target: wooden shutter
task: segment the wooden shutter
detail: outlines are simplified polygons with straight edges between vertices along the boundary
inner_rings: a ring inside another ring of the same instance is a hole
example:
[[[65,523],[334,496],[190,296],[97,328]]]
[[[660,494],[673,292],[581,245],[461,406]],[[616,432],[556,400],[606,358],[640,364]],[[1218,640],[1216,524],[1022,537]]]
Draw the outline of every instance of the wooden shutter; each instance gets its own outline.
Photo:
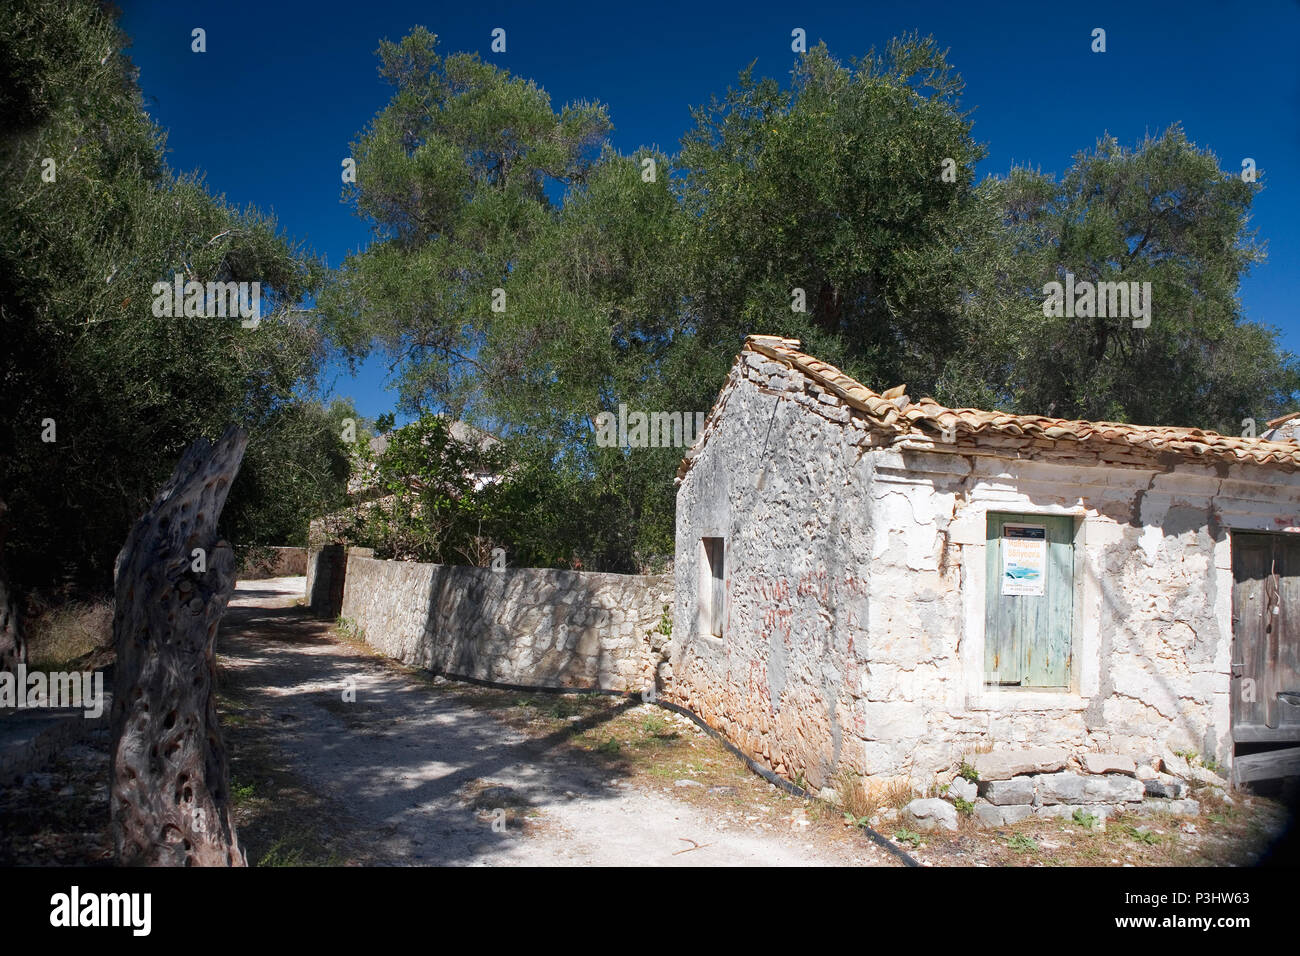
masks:
[[[1074,551],[1073,547],[1074,521],[1069,517],[989,513],[987,529],[986,562],[985,682],[999,685],[1060,689],[1069,687],[1071,678]],[[1004,594],[1004,551],[1008,525],[1042,527],[1047,548],[1042,594]]]

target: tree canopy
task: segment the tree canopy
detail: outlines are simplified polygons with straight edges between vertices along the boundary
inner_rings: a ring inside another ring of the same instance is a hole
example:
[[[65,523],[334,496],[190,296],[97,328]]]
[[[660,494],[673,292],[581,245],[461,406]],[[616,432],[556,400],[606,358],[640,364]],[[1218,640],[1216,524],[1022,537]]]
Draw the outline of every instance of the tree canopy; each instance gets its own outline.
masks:
[[[1297,366],[1270,328],[1245,319],[1237,298],[1240,277],[1264,255],[1249,229],[1249,207],[1261,186],[1229,173],[1175,127],[1130,149],[1105,136],[1058,179],[1024,167],[977,181],[976,166],[986,155],[962,101],[963,83],[933,39],[908,34],[848,65],[820,45],[797,59],[788,84],[742,69],[736,86],[697,109],[676,156],[648,147],[623,156],[611,147],[608,110],[593,101],[555,107],[537,85],[469,56],[440,57],[434,35],[419,27],[400,42],[380,44],[380,72],[395,86],[394,96],[354,144],[358,183],[346,193],[376,238],[337,272],[322,298],[331,337],[357,357],[378,345],[403,369],[402,403],[410,410],[461,413],[513,438],[512,449],[544,479],[534,491],[555,510],[582,507],[590,530],[568,529],[570,549],[589,563],[622,571],[646,567],[673,551],[673,475],[683,449],[598,447],[592,438],[595,415],[618,407],[693,413],[708,410],[746,333],[765,332],[800,338],[806,349],[880,390],[906,382],[913,397],[1020,412],[1237,430],[1243,417],[1264,417],[1287,406],[1297,391]],[[1068,273],[1082,281],[1152,283],[1152,323],[1141,329],[1126,317],[1044,315],[1045,286]]]
[[[164,161],[164,136],[147,115],[115,19],[90,0],[22,0],[0,21],[0,56],[6,73],[0,111],[8,125],[0,145],[0,402],[0,493],[12,522],[6,550],[12,571],[25,583],[48,583],[68,576],[103,587],[128,530],[186,447],[199,435],[215,439],[231,423],[250,429],[250,450],[224,521],[249,543],[260,535],[281,536],[342,494],[347,456],[326,410],[304,403],[324,348],[312,315],[297,308],[324,275],[320,264],[256,209],[238,209],[208,191],[199,175],[173,172]],[[237,318],[155,315],[154,284],[172,284],[178,274],[185,281],[260,283],[262,320],[252,328]]]

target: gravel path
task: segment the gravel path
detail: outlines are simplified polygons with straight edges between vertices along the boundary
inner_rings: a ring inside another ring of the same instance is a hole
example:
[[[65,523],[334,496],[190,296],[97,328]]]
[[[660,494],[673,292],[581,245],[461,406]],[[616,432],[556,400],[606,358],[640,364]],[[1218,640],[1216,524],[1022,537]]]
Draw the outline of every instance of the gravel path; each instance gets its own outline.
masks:
[[[240,582],[226,617],[219,648],[224,679],[239,696],[278,717],[275,742],[287,768],[321,795],[346,808],[363,829],[375,862],[426,865],[877,865],[890,863],[887,855],[863,840],[828,840],[798,823],[761,814],[721,813],[663,789],[609,776],[609,770],[554,736],[532,736],[511,727],[490,712],[340,640],[294,604],[303,597],[303,577]],[[491,820],[494,802],[518,809],[517,821]]]

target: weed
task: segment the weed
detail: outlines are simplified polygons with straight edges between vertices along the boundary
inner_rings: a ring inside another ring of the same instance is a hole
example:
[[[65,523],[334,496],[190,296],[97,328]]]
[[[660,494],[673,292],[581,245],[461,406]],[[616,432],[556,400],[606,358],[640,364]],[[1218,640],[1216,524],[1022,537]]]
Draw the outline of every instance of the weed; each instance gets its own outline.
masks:
[[[908,844],[914,847],[920,846],[921,838],[920,834],[903,828],[895,832],[894,839],[896,842]]]
[[[255,794],[255,787],[252,783],[245,785],[240,785],[232,778],[230,782],[230,793],[236,804],[246,801],[253,798]]]
[[[1032,838],[1024,834],[1017,833],[1008,838],[1007,846],[1014,851],[1019,852],[1037,852],[1039,849],[1037,842]]]
[[[848,770],[843,770],[838,774],[837,785],[841,807],[847,816],[851,816],[855,819],[867,819],[874,815],[879,808],[879,799],[874,788],[865,786],[860,776]]]
[[[355,620],[341,616],[336,619],[336,629],[341,637],[348,641],[355,643],[364,642],[364,630]]]
[[[1096,815],[1086,812],[1081,808],[1076,808],[1073,812],[1072,819],[1074,823],[1086,829],[1091,830],[1096,824],[1098,819]]]
[[[970,782],[978,782],[979,778],[978,771],[969,763],[964,758],[957,774]]]
[[[666,636],[670,636],[672,632],[672,621],[670,613],[670,606],[666,604],[664,607],[661,619],[656,629],[658,633]]]
[[[1148,829],[1141,829],[1132,825],[1126,825],[1124,828],[1125,832],[1139,842],[1148,845],[1154,845],[1160,843],[1160,837],[1155,833]]]
[[[598,746],[597,750],[602,753],[616,755],[621,752],[621,744],[617,739],[610,737],[603,743]]]
[[[549,711],[551,717],[557,719],[566,719],[579,713],[579,707],[576,701],[564,696],[560,696]]]
[[[914,797],[914,793],[909,781],[904,778],[894,778],[887,783],[881,792],[881,798],[884,804],[895,809],[903,809]]]
[[[288,847],[285,838],[275,842],[256,864],[261,867],[289,867],[305,865],[303,858],[303,851],[301,847]]]
[[[968,816],[972,814],[975,806],[973,801],[968,801],[957,795],[954,799],[954,805],[959,814]]]
[[[653,714],[646,717],[641,725],[643,732],[647,735],[657,737],[663,736],[668,726],[666,720],[657,714]]]

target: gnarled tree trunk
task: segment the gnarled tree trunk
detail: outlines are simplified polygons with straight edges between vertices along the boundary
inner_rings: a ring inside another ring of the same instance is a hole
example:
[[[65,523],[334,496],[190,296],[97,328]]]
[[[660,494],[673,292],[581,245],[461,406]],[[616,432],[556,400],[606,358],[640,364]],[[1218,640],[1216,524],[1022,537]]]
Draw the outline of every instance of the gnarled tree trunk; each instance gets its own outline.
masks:
[[[16,596],[10,586],[5,568],[4,553],[5,533],[7,529],[7,505],[0,499],[0,671],[16,672],[17,665],[26,662],[26,649],[21,630]]]
[[[234,555],[229,543],[216,539],[216,525],[241,462],[247,439],[242,431],[231,428],[214,447],[201,438],[188,449],[148,510],[136,523],[117,559],[115,570],[116,607],[114,633],[117,655],[113,720],[114,740],[111,773],[111,820],[117,858],[122,864],[246,866],[230,816],[227,759],[219,728],[215,703],[215,637],[234,583]]]

